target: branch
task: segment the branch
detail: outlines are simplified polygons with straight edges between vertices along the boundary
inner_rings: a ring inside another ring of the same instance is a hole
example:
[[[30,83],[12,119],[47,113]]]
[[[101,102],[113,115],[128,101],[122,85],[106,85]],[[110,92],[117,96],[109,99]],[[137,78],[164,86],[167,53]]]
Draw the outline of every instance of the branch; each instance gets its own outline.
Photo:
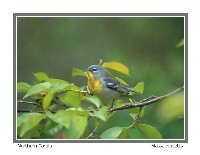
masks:
[[[42,105],[36,102],[27,101],[23,101],[21,100],[16,102],[21,103],[28,104],[37,105],[37,106],[42,108]],[[37,111],[27,110],[17,109],[17,112],[30,112],[31,113],[32,112],[43,113],[42,109],[41,111]],[[54,111],[49,108],[47,109],[53,113],[55,113],[55,111]]]
[[[89,135],[89,136],[85,138],[88,139],[94,135],[99,127],[102,125],[103,121],[101,120],[97,126],[95,128]]]
[[[172,92],[162,96],[158,97],[154,97],[153,99],[149,100],[145,100],[145,101],[143,100],[139,102],[133,103],[127,103],[124,105],[114,108],[109,109],[108,113],[109,112],[110,113],[114,111],[126,109],[140,107],[144,107],[144,106],[152,104],[162,100],[179,92],[183,90],[184,90],[184,86],[181,87]]]
[[[21,103],[29,104],[36,105],[40,107],[42,107],[42,105],[36,102],[27,101],[23,101],[21,100],[16,102]]]
[[[18,108],[17,112],[23,112],[36,113],[45,113],[42,111],[38,111],[26,110],[19,110]]]

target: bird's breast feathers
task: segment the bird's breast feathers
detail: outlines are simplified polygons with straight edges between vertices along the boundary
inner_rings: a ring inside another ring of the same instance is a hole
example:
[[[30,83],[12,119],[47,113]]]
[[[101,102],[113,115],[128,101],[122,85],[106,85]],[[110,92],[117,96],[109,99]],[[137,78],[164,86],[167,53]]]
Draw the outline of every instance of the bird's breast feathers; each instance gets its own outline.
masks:
[[[98,94],[102,92],[103,88],[102,84],[101,84],[100,80],[99,80],[93,77],[95,76],[93,74],[89,72],[88,75],[89,80],[88,81],[88,88],[92,94]]]
[[[88,73],[88,79],[89,77],[88,84],[88,88],[91,93],[101,98],[111,98],[111,99],[119,97],[120,93],[115,90],[113,90],[107,87],[103,84],[102,85],[103,80],[101,80],[94,78],[94,75],[90,73]]]

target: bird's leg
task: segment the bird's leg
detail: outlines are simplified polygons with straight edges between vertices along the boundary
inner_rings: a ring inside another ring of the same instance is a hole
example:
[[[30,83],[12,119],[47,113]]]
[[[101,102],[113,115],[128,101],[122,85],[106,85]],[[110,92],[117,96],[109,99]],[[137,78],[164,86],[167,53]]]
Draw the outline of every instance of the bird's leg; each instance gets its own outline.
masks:
[[[87,85],[86,87],[85,87],[89,95],[95,95],[91,93]]]
[[[113,98],[112,103],[110,109],[112,109],[114,104],[114,100]]]

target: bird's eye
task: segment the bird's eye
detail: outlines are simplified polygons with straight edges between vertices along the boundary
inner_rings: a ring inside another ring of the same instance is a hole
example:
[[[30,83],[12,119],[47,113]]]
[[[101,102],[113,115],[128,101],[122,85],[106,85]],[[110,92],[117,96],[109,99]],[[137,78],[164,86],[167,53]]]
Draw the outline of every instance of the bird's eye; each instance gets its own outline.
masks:
[[[98,68],[93,68],[92,71],[96,71],[97,69]]]

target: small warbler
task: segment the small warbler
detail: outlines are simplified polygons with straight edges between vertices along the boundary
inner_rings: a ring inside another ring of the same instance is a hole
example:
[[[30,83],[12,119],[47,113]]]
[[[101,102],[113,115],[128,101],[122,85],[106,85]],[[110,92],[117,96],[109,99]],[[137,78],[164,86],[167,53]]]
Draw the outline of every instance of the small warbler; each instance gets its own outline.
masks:
[[[102,99],[113,99],[113,101],[114,103],[114,99],[118,98],[121,96],[127,96],[133,94],[139,94],[136,92],[131,88],[129,88],[124,85],[117,80],[112,74],[108,72],[108,70],[98,65],[91,65],[87,70],[88,80],[88,84],[87,88],[90,94],[93,94],[101,98]],[[112,104],[113,106],[113,102]]]

